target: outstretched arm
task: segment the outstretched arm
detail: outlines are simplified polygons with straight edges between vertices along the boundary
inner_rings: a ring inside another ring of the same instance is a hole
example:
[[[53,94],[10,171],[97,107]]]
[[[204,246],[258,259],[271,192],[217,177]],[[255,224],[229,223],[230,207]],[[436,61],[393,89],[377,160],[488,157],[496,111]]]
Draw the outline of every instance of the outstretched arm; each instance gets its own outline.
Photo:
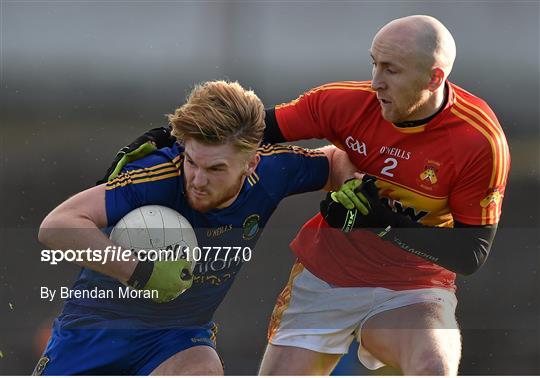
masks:
[[[332,227],[340,228],[346,232],[356,229],[362,229],[374,232],[382,239],[390,242],[408,253],[414,254],[454,272],[466,275],[471,274],[478,270],[486,261],[494,239],[497,228],[496,224],[481,226],[469,225],[455,221],[454,228],[436,227],[426,226],[410,218],[406,215],[394,212],[378,195],[378,191],[375,185],[375,178],[371,176],[360,176],[356,174],[357,179],[344,184],[339,192],[330,194],[321,203],[321,214]]]

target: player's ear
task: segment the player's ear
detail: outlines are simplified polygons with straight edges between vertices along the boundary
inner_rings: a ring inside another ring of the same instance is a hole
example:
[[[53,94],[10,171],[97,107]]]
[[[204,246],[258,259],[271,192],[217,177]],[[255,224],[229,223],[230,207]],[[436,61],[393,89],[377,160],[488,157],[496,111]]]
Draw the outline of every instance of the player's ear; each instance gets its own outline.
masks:
[[[430,80],[428,84],[428,90],[432,92],[435,92],[440,86],[444,85],[444,81],[445,75],[444,71],[440,68],[436,67],[431,70]]]
[[[255,153],[251,155],[247,163],[246,171],[245,175],[248,176],[250,176],[255,170],[257,166],[260,161],[260,157],[258,152],[255,152]]]

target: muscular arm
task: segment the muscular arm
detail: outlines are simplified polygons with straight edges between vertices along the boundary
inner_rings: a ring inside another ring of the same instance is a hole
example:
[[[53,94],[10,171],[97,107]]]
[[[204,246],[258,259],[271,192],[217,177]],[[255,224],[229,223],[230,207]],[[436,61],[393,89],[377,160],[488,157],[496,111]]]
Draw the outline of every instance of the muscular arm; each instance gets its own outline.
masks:
[[[465,224],[455,221],[454,228],[434,227],[424,225],[412,219],[406,214],[394,212],[387,203],[378,197],[378,190],[374,183],[374,177],[361,175],[356,173],[358,180],[362,177],[360,185],[352,191],[343,188],[350,184],[344,184],[340,192],[355,197],[357,204],[348,209],[338,201],[329,195],[321,203],[321,213],[328,223],[347,232],[354,228],[359,228],[377,233],[384,240],[392,243],[406,252],[414,254],[454,272],[466,275],[471,274],[478,270],[487,259],[498,225],[478,226]]]
[[[465,275],[469,275],[477,271],[487,260],[497,229],[497,225],[476,226],[455,222],[454,228],[430,227],[425,226],[406,218],[400,227],[393,227],[383,238],[399,247],[405,251],[416,255],[454,272]]]
[[[105,250],[107,246],[116,246],[100,229],[107,226],[107,219],[105,205],[105,183],[79,193],[65,201],[47,215],[40,226],[38,238],[40,242],[52,249],[64,250],[69,249],[80,249]],[[80,265],[113,277],[125,283],[131,276],[137,263],[136,261],[108,261],[104,264],[99,261],[76,262]]]
[[[328,145],[317,149],[324,152],[329,162],[329,175],[327,183],[322,190],[327,191],[334,191],[339,189],[342,183],[352,177],[357,170],[357,169],[350,161],[346,153],[343,151],[332,145]]]

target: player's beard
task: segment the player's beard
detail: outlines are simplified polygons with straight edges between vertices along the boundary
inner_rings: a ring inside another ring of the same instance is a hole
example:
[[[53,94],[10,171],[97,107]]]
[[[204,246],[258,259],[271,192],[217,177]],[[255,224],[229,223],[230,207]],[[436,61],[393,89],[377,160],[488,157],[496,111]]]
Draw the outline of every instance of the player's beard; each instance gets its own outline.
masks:
[[[410,92],[410,96],[406,97],[396,104],[397,105],[391,117],[395,120],[390,122],[397,123],[409,121],[416,121],[427,117],[432,114],[425,114],[428,104],[429,96],[419,86]]]
[[[206,212],[213,209],[219,208],[224,204],[237,196],[244,182],[244,176],[242,175],[234,182],[236,183],[222,190],[210,190],[208,187],[203,189],[197,188],[206,193],[202,198],[194,196],[192,192],[193,187],[188,182],[186,193],[187,201],[191,208],[199,212]]]

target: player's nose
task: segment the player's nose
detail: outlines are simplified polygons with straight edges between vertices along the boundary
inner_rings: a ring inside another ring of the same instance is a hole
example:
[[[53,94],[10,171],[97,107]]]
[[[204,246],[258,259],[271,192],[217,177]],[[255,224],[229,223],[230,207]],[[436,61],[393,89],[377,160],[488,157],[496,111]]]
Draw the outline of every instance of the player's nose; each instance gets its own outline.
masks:
[[[192,184],[195,188],[204,188],[207,184],[207,177],[205,173],[201,170],[196,170],[193,175]]]
[[[378,70],[377,69],[373,69],[372,75],[371,88],[376,91],[377,91],[385,89],[385,85]]]

